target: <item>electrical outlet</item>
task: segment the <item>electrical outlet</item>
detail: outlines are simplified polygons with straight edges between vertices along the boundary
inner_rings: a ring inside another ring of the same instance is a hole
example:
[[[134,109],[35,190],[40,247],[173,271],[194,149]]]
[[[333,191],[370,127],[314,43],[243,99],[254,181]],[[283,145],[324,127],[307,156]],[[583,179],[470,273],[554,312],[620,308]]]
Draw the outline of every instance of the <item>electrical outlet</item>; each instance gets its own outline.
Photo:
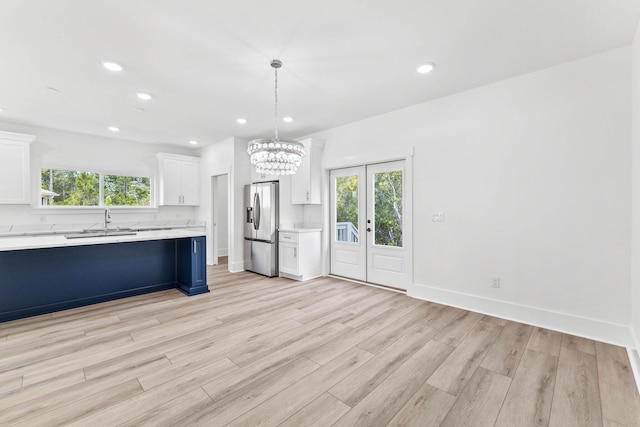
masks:
[[[500,288],[500,278],[498,277],[493,277],[491,281],[491,286],[494,288]]]
[[[444,212],[432,212],[432,222],[444,222]]]

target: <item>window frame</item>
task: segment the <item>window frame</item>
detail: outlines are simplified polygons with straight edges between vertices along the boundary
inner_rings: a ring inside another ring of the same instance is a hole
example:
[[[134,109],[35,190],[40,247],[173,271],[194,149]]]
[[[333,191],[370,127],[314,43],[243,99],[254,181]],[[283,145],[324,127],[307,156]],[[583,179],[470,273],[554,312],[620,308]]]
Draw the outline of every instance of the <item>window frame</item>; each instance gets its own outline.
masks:
[[[104,211],[104,209],[133,211],[138,210],[144,211],[157,210],[156,179],[153,173],[148,174],[128,171],[118,171],[98,169],[71,167],[42,166],[37,169],[37,191],[34,197],[34,205],[36,210],[57,211],[65,211],[67,212],[76,210],[84,212],[94,210]],[[99,177],[99,204],[91,206],[61,205],[42,205],[39,193],[42,188],[42,169],[72,171],[79,172],[96,173]],[[104,175],[117,176],[123,176],[145,178],[149,178],[149,191],[150,201],[149,205],[142,206],[120,205],[106,205],[104,199]]]

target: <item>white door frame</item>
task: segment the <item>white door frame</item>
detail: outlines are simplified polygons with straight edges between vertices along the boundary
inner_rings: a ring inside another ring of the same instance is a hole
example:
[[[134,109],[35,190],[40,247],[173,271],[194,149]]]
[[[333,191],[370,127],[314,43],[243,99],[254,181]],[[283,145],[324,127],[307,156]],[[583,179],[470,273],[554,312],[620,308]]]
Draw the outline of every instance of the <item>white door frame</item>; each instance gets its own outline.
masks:
[[[210,245],[212,257],[212,264],[217,266],[218,262],[218,230],[217,223],[218,219],[217,208],[219,201],[219,195],[216,190],[217,186],[217,180],[219,175],[211,176],[211,216],[210,220],[211,228],[211,243]]]
[[[216,191],[217,185],[217,181],[220,177],[227,176],[227,196],[226,205],[228,222],[227,227],[227,243],[229,246],[231,237],[230,210],[230,174],[226,173],[215,175],[210,176],[211,184],[211,207],[210,230],[211,241],[207,249],[211,251],[212,257],[211,256],[212,265],[218,265],[219,250],[218,241],[219,243],[218,228],[218,206],[221,202],[219,192]]]

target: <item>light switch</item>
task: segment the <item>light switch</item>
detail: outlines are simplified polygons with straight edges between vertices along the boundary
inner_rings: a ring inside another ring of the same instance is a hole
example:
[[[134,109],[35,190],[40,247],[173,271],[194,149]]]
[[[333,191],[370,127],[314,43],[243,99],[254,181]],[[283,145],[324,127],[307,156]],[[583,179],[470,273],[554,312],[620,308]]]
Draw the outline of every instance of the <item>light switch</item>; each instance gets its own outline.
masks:
[[[444,222],[444,212],[432,212],[432,222]]]

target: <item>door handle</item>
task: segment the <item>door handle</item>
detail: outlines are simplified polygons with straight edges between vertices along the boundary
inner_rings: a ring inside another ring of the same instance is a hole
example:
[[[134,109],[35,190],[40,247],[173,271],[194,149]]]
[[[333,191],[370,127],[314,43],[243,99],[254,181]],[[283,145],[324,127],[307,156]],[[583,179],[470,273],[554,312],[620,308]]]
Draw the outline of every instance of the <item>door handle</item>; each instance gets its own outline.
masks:
[[[253,227],[256,231],[260,226],[260,217],[262,212],[262,206],[260,206],[260,197],[257,192],[253,196],[253,203],[254,207],[253,218]]]
[[[294,248],[294,258],[298,257],[297,256],[297,248]]]
[[[194,239],[193,244],[193,251],[195,255],[197,253],[197,249],[196,242]]]

